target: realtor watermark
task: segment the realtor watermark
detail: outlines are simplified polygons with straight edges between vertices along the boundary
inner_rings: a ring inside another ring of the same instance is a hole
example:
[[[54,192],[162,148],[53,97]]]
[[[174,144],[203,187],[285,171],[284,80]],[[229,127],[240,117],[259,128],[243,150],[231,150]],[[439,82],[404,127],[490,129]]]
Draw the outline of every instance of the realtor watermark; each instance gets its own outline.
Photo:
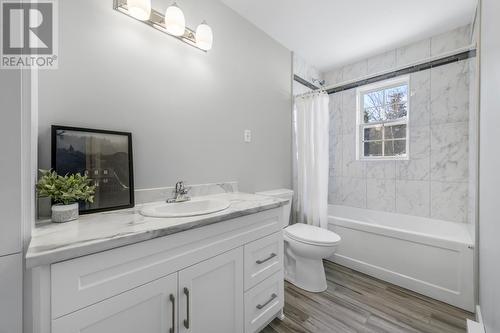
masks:
[[[58,65],[58,23],[57,0],[53,1],[49,0],[33,0],[29,1],[15,0],[0,0],[1,9],[0,16],[2,24],[1,27],[1,49],[0,68],[5,69],[35,68],[46,69],[57,69]]]

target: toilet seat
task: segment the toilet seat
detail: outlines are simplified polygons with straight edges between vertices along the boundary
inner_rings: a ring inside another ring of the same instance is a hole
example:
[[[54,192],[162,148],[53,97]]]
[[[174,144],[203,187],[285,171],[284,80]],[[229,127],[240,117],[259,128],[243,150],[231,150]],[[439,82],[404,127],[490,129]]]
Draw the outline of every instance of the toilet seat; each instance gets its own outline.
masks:
[[[297,241],[302,243],[320,246],[331,246],[335,245],[341,241],[341,237],[335,233],[331,231],[317,227],[300,223],[298,223],[293,225],[289,226],[284,229],[285,235]]]

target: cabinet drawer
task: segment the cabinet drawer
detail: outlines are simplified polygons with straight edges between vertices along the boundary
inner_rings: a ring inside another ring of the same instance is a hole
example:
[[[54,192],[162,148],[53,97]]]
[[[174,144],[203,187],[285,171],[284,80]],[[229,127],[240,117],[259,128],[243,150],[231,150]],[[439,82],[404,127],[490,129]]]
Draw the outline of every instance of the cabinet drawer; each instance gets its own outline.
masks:
[[[282,271],[279,271],[250,290],[245,293],[245,333],[254,333],[269,323],[284,306],[284,283]]]
[[[245,291],[251,288],[276,272],[283,269],[283,238],[281,231],[245,245]]]

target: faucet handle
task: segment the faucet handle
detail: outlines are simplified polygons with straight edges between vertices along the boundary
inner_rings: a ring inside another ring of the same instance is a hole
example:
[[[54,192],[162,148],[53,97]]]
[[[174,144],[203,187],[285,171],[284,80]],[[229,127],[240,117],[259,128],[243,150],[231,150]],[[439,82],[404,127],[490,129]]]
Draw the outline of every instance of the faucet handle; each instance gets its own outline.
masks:
[[[183,190],[184,188],[184,181],[178,181],[175,186],[175,192],[177,192],[177,193]]]
[[[184,182],[185,181],[178,181],[175,186],[175,193],[177,193],[183,195],[187,194],[191,188],[187,187],[185,187]]]
[[[189,201],[190,199],[187,195],[190,189],[184,186],[184,181],[179,181],[175,184],[175,188],[173,192],[174,197],[170,199],[167,200],[167,203],[175,203],[180,202]]]

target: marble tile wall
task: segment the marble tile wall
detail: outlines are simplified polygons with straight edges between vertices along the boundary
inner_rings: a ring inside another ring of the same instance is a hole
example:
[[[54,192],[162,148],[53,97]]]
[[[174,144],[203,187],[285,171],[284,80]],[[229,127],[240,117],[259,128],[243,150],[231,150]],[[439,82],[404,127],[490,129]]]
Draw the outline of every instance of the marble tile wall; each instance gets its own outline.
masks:
[[[346,65],[340,68],[333,69],[323,74],[325,80],[327,85],[334,85],[359,79],[365,76],[369,76],[386,72],[399,67],[410,65],[428,58],[443,55],[458,49],[471,45],[471,27],[467,25],[448,32],[407,45],[351,64]]]
[[[330,170],[329,203],[427,217],[456,222],[467,222],[469,218],[468,212],[469,198],[469,111],[471,63],[475,59],[471,59],[415,73],[410,75],[410,118],[409,123],[410,159],[406,161],[359,161],[356,157],[355,141],[356,113],[356,89],[330,95]],[[327,84],[345,82],[405,65],[470,45],[470,28],[466,26],[344,67],[324,74]]]
[[[298,55],[294,53],[293,56],[293,73],[310,82],[313,83],[313,79],[322,80],[323,76],[321,72],[316,68],[307,63],[307,61]],[[293,95],[303,94],[311,90],[310,89],[295,81],[293,81]]]

